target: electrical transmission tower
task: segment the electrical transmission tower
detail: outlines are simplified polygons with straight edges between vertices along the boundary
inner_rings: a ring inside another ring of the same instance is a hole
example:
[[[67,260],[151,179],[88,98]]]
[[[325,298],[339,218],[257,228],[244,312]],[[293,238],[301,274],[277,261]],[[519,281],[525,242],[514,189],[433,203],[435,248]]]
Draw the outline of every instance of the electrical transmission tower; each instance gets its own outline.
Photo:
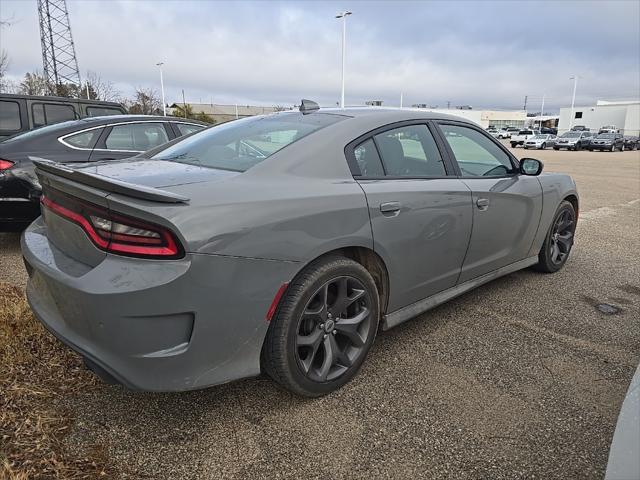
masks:
[[[39,18],[44,74],[48,83],[51,94],[63,95],[65,91],[69,94],[68,87],[76,86],[79,95],[81,84],[80,75],[70,25],[66,3],[66,0],[37,0]]]

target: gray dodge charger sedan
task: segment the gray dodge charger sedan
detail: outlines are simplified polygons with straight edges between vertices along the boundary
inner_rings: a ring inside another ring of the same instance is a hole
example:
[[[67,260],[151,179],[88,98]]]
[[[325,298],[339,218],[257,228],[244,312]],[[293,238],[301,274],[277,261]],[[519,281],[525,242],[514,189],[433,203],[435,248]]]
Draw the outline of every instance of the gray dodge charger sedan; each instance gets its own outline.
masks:
[[[462,293],[510,272],[532,266],[543,272],[554,272],[563,267],[571,250],[578,214],[578,197],[574,181],[564,174],[541,174],[542,164],[534,159],[519,160],[480,127],[457,117],[409,110],[365,109],[321,110],[305,100],[299,112],[285,112],[227,123],[173,142],[130,160],[95,163],[79,169],[36,158],[37,172],[43,189],[42,214],[22,235],[22,248],[29,275],[27,297],[36,316],[53,334],[85,358],[87,365],[102,377],[138,390],[175,391],[200,388],[263,373],[300,395],[318,396],[335,390],[353,378],[364,361],[376,335]]]

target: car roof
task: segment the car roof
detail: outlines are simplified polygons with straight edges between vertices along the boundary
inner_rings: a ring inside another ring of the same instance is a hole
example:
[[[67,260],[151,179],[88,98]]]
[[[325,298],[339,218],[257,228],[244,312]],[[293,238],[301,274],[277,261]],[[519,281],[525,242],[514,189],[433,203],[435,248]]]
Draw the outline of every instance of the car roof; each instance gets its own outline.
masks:
[[[434,112],[429,110],[412,108],[374,107],[347,107],[345,108],[322,108],[308,112],[306,114],[328,114],[339,115],[352,118],[366,118],[372,120],[379,120],[384,123],[390,123],[399,121],[428,119],[439,120],[450,120],[469,123],[477,126],[477,124],[463,117],[453,115]],[[276,115],[299,114],[298,110],[275,113]]]

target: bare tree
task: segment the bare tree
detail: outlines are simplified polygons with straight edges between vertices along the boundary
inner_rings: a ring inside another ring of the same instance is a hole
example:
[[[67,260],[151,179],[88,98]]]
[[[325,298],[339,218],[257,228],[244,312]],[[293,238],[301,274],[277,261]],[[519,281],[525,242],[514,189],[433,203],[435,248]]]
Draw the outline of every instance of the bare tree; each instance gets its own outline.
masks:
[[[90,99],[109,101],[120,101],[122,93],[117,90],[112,82],[107,80],[103,80],[96,72],[88,71],[82,91],[81,96],[86,97],[88,92]]]
[[[136,90],[134,101],[129,102],[129,113],[134,114],[157,115],[162,115],[162,103],[158,96],[157,92],[150,88],[146,88],[138,87]]]
[[[7,85],[6,73],[8,69],[9,64],[9,60],[8,53],[3,48],[0,52],[0,92],[6,91]]]
[[[0,50],[0,92],[6,92],[11,84],[6,77],[6,73],[8,69],[10,62],[9,57],[7,52],[4,48]],[[6,19],[0,19],[0,28],[2,27],[11,26],[11,21]]]
[[[24,78],[19,87],[19,93],[27,95],[49,95],[50,89],[46,79],[40,72],[36,70],[35,72],[30,73],[26,73]]]

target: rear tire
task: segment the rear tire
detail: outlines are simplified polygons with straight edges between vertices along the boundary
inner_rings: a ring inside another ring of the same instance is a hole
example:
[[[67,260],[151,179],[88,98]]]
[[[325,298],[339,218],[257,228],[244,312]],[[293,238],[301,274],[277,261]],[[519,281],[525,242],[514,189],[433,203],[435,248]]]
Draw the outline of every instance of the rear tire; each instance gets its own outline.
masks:
[[[372,276],[361,264],[342,257],[329,257],[312,262],[290,283],[278,307],[269,327],[262,353],[262,367],[271,378],[292,392],[309,397],[316,397],[330,393],[348,382],[356,375],[373,343],[377,331],[380,313],[378,292]]]
[[[571,203],[565,200],[559,206],[554,216],[544,242],[538,256],[539,262],[533,268],[537,270],[546,273],[554,273],[560,270],[566,262],[569,256],[574,240],[576,224],[576,219],[574,207]]]
[[[511,142],[511,146],[512,148],[516,148],[518,144],[515,142]]]

